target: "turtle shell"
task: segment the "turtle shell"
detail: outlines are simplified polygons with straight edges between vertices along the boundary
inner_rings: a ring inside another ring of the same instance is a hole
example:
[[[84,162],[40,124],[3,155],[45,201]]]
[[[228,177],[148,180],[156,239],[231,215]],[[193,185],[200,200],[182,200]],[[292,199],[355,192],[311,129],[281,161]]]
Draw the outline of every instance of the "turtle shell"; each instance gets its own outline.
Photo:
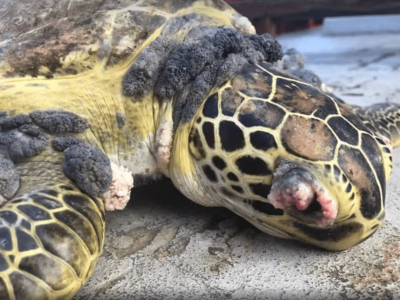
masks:
[[[171,1],[161,0],[85,0],[43,0],[39,1],[23,0],[18,1],[6,0],[0,2],[0,78],[33,77],[44,77],[48,78],[79,75],[97,68],[111,68],[121,64],[129,66],[135,59],[140,51],[149,44],[148,40],[152,40],[162,33],[179,39],[178,31],[182,33],[199,25],[233,27],[246,30],[250,33],[254,30],[248,21],[244,22],[242,17],[224,2],[219,0],[190,1],[184,0]]]

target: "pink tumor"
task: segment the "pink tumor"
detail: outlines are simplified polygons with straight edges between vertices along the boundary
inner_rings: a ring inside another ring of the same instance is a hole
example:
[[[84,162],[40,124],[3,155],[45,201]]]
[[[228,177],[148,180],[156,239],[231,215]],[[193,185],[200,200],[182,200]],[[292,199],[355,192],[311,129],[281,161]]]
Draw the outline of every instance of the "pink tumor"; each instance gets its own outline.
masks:
[[[291,214],[304,219],[311,220],[321,227],[325,227],[331,225],[337,216],[337,204],[325,189],[321,185],[313,175],[312,173],[300,168],[296,164],[289,163],[279,167],[275,175],[275,178],[268,198],[273,206],[278,209],[287,210]],[[317,201],[319,205],[317,210],[313,210],[309,209],[313,201]]]
[[[125,168],[114,163],[111,163],[112,173],[113,176],[112,183],[109,189],[103,196],[105,203],[105,209],[109,211],[120,210],[124,209],[128,202],[130,198],[131,189],[133,188],[133,178],[132,173]]]

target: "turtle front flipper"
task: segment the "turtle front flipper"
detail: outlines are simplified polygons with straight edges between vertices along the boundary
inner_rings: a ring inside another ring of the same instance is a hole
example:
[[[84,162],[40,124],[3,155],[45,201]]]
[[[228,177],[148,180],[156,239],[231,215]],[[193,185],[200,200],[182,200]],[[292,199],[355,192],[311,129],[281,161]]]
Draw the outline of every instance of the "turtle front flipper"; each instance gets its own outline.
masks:
[[[71,299],[91,275],[98,259],[103,245],[105,228],[104,217],[104,205],[100,199],[83,194],[71,181],[64,177],[45,178],[41,179],[33,176],[26,178],[22,177],[22,184],[16,195],[0,209],[0,299],[38,299],[42,300],[53,299]]]

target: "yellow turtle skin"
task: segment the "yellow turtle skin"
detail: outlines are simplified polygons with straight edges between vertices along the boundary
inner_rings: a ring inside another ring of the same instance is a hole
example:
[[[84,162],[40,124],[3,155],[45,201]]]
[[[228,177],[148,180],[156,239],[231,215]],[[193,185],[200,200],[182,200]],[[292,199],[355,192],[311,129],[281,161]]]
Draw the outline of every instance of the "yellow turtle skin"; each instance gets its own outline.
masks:
[[[225,206],[267,233],[286,238],[292,238],[330,250],[343,250],[362,242],[379,228],[384,218],[385,184],[391,173],[391,147],[400,144],[400,109],[394,105],[381,105],[368,108],[352,107],[293,76],[281,72],[270,64],[280,57],[266,50],[262,58],[258,43],[265,41],[264,47],[273,47],[273,40],[258,40],[250,23],[221,0],[182,1],[158,0],[110,1],[59,1],[50,7],[43,1],[6,1],[0,3],[0,165],[5,184],[0,189],[0,299],[71,299],[92,274],[104,243],[105,209],[104,194],[112,183],[110,163],[128,168],[134,177],[170,177],[177,188],[190,199],[205,206]],[[179,55],[190,59],[193,51],[209,38],[214,42],[210,53],[219,53],[217,34],[232,37],[233,49],[224,48],[222,56],[218,56],[220,72],[201,94],[195,85],[215,70],[213,61],[207,61],[199,72],[174,85],[168,76],[174,72],[174,59]],[[284,167],[296,178],[306,178],[329,198],[320,197],[305,209],[296,211],[293,206],[281,208],[268,197],[271,192],[279,192],[279,177],[285,178]],[[200,96],[201,102],[192,102],[185,95]],[[159,77],[170,84],[167,88],[156,83]],[[337,214],[329,220],[320,209]],[[255,51],[254,56],[247,56],[246,51]],[[243,39],[243,43],[235,44],[238,37]],[[232,62],[241,62],[237,69]],[[153,63],[158,63],[156,72]]]

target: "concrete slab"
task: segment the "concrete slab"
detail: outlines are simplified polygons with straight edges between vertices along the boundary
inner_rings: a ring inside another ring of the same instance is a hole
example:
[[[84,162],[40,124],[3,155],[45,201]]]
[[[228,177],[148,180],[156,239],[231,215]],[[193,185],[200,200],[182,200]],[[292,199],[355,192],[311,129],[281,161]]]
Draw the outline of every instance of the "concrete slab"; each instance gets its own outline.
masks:
[[[331,253],[294,241],[277,239],[261,232],[228,210],[221,208],[206,208],[195,204],[178,193],[169,181],[165,180],[148,187],[134,190],[130,204],[124,211],[107,213],[106,245],[93,276],[74,299],[78,300],[143,299],[400,299],[400,148],[394,151],[394,171],[387,188],[387,220],[383,228],[362,244],[347,251],[339,253]],[[305,51],[309,69],[313,69],[345,100],[362,105],[374,102],[390,100],[400,103],[400,90],[398,84],[400,77],[397,37],[380,36],[372,42],[369,36],[352,37],[351,47],[341,48],[348,40],[339,37],[332,41],[313,32],[280,38],[284,46],[296,47],[300,52],[304,46],[314,51]],[[389,49],[394,55],[379,59],[370,58],[384,56]],[[328,46],[320,43],[321,39],[331,46],[329,52],[321,51]]]

